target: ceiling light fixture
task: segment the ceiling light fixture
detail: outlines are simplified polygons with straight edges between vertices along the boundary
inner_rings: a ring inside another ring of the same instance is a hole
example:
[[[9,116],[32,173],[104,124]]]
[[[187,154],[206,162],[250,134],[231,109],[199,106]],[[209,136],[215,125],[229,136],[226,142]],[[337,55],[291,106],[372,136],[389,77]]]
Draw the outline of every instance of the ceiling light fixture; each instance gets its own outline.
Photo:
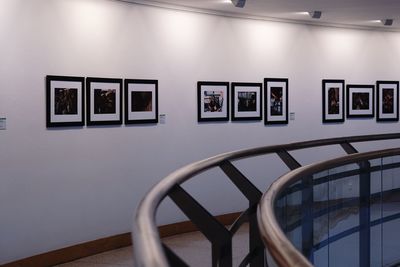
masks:
[[[322,12],[320,11],[310,11],[309,14],[311,18],[316,19],[320,19],[322,15]]]
[[[242,8],[245,6],[246,0],[231,0],[232,3],[235,7]]]
[[[383,19],[385,20],[381,20],[381,23],[385,26],[392,26],[393,24],[393,19]]]

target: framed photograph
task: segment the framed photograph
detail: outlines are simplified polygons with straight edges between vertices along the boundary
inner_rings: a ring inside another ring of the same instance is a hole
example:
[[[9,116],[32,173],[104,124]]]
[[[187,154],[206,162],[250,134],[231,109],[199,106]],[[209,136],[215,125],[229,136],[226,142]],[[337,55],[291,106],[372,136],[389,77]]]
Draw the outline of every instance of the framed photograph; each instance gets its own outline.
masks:
[[[351,84],[347,86],[347,118],[356,117],[374,117],[374,85],[357,85]]]
[[[264,91],[265,89],[264,98],[264,102],[265,124],[288,124],[288,78],[264,78]]]
[[[377,91],[377,121],[399,121],[399,81],[377,81],[376,85]]]
[[[198,122],[207,121],[229,121],[229,82],[219,82],[199,81],[197,86],[198,88]]]
[[[323,123],[336,122],[344,122],[345,107],[344,106],[344,88],[345,84],[344,80],[339,80],[326,79],[322,80],[323,110]]]
[[[154,123],[158,123],[158,80],[129,79],[126,79],[124,84],[125,90],[125,124],[133,124]]]
[[[87,97],[87,125],[117,125],[122,124],[122,79],[104,78],[96,78],[90,77],[86,79]]]
[[[232,120],[261,120],[262,118],[261,106],[262,96],[262,83],[232,83],[231,85],[232,95],[231,93],[232,105]]]
[[[46,78],[46,127],[75,126],[84,126],[84,77],[56,76],[48,75]]]

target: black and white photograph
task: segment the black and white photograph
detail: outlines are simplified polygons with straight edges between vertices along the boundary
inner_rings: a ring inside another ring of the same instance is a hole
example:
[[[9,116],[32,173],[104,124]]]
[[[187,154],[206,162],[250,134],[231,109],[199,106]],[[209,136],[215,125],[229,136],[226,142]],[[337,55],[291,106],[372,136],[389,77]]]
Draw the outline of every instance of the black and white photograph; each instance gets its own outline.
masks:
[[[322,107],[323,111],[323,123],[336,122],[344,122],[344,115],[345,111],[344,102],[344,91],[345,81],[343,80],[324,79],[322,82],[322,87],[323,103]]]
[[[225,121],[229,120],[229,82],[217,82],[199,81],[197,86],[198,92],[198,121]]]
[[[351,84],[347,86],[347,118],[356,117],[374,117],[374,85],[357,85]]]
[[[399,81],[377,81],[376,85],[377,91],[377,121],[399,121],[399,107],[398,103],[399,99]]]
[[[288,78],[264,78],[264,104],[265,124],[288,124]]]
[[[232,120],[261,120],[262,118],[261,104],[262,98],[262,83],[237,83],[231,83],[232,91],[231,95],[232,103]]]
[[[122,124],[122,79],[106,78],[98,78],[90,77],[86,79],[87,95],[87,125],[118,125]]]
[[[49,75],[46,78],[46,123],[47,127],[74,126],[84,126],[84,77],[59,76]]]
[[[124,83],[125,91],[125,124],[137,124],[158,123],[158,80],[140,79],[126,79]]]

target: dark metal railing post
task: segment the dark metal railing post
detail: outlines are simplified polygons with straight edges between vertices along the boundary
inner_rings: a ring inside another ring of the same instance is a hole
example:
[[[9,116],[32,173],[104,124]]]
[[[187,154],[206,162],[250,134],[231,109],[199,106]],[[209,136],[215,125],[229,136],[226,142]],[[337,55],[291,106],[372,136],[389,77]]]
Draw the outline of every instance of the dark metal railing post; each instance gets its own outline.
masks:
[[[259,267],[266,266],[266,260],[264,252],[264,247],[260,234],[258,227],[257,215],[256,211],[250,216],[249,221],[249,239],[250,253],[253,253],[253,257],[250,263],[250,267]],[[249,204],[252,205],[252,203]]]
[[[360,225],[359,240],[359,266],[368,267],[370,266],[370,249],[371,245],[370,234],[370,206],[371,184],[371,177],[370,170],[371,164],[367,161],[359,163],[360,167],[359,192],[359,221]]]
[[[266,261],[264,254],[264,246],[259,233],[258,227],[256,207],[257,206],[262,195],[261,191],[259,191],[257,187],[252,184],[249,179],[244,176],[231,162],[225,161],[219,166],[223,171],[230,179],[235,185],[249,201],[249,211],[253,211],[248,213],[249,221],[249,254],[251,254],[250,267],[257,267],[264,266]]]
[[[171,199],[184,213],[198,228],[211,243],[212,245],[212,267],[232,267],[232,237],[230,232],[219,222],[203,207],[189,194],[181,187],[179,185],[175,185],[175,187],[169,191],[169,196]]]

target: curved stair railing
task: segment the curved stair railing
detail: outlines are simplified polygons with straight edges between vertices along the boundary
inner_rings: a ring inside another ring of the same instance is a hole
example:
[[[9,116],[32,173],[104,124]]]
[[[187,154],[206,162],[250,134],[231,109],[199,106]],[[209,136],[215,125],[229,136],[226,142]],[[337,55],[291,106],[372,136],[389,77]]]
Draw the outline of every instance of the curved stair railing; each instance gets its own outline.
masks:
[[[400,134],[382,134],[378,135],[355,136],[325,139],[262,147],[231,152],[222,154],[190,164],[172,173],[164,178],[149,191],[139,205],[134,220],[132,236],[133,242],[135,266],[155,267],[170,266],[189,266],[161,241],[155,221],[157,208],[164,199],[168,196],[197,227],[211,243],[212,251],[212,266],[232,266],[232,238],[236,232],[245,222],[249,222],[249,252],[239,266],[267,266],[264,250],[264,245],[259,232],[257,218],[257,206],[262,196],[262,192],[238,168],[233,165],[231,161],[269,154],[276,154],[290,170],[298,169],[302,165],[289,153],[292,151],[316,147],[338,145],[348,154],[359,153],[353,145],[355,143],[396,139],[400,139]],[[220,168],[232,182],[249,201],[249,206],[228,229],[218,221],[186,191],[182,188],[181,184],[201,173],[212,168]],[[307,205],[312,203],[303,203]]]
[[[359,266],[363,267],[376,266],[399,266],[400,253],[398,249],[400,244],[398,240],[400,223],[400,148],[395,148],[363,153],[359,153],[301,167],[284,175],[271,184],[269,188],[262,198],[258,210],[259,229],[266,248],[270,264],[281,267],[292,266],[304,267],[319,266]],[[339,195],[333,194],[331,189],[338,185],[343,185],[343,179],[354,184],[354,190]],[[316,193],[324,197],[315,197]]]

